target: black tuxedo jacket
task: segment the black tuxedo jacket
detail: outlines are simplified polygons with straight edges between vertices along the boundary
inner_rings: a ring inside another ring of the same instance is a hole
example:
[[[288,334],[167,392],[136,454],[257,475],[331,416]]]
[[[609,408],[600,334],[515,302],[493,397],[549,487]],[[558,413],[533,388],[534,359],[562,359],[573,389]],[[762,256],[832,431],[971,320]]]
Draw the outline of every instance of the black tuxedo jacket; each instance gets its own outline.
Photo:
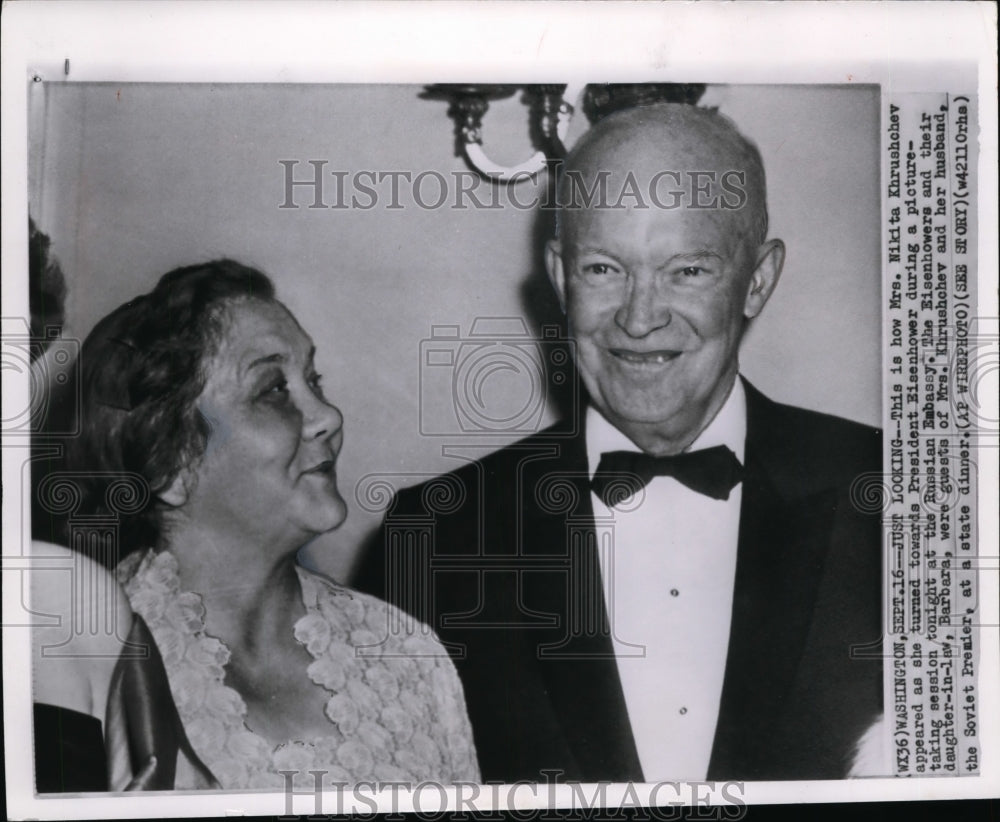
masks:
[[[388,599],[431,625],[448,647],[462,678],[484,780],[658,781],[686,775],[642,774],[614,658],[614,623],[604,603],[583,432],[554,427],[422,485],[399,492],[361,566],[355,585]],[[881,437],[878,431],[841,419],[775,403],[746,384],[748,420],[734,603],[725,679],[709,772],[709,779],[816,779],[845,777],[857,739],[882,711],[880,515],[852,502],[851,485],[862,474],[881,471]]]

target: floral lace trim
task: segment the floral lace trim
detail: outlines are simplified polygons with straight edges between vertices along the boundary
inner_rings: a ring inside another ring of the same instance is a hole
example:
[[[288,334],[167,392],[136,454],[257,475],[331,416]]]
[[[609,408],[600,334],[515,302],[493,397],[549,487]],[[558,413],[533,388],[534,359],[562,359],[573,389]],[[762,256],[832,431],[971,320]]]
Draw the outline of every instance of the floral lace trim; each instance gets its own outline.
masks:
[[[415,622],[409,632],[389,631],[390,620],[409,620],[403,613],[369,596],[337,588],[301,567],[297,567],[306,614],[295,623],[294,635],[314,659],[304,672],[312,681],[331,692],[324,711],[330,726],[313,740],[290,740],[275,747],[245,725],[247,708],[239,692],[223,683],[231,653],[225,643],[205,633],[205,607],[199,594],[181,591],[176,557],[166,551],[128,556],[119,566],[118,575],[133,608],[147,622],[163,658],[173,696],[193,748],[225,788],[284,788],[285,778],[280,771],[295,771],[294,784],[311,790],[314,781],[308,770],[323,769],[325,785],[371,779],[383,781],[478,780],[479,776],[461,686],[447,654],[428,628]]]

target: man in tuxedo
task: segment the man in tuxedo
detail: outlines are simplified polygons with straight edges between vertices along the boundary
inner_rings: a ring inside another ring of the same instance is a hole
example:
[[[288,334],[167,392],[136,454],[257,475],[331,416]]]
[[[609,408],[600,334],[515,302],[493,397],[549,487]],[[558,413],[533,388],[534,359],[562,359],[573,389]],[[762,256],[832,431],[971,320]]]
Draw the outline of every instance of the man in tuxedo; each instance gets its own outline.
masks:
[[[880,521],[851,503],[852,483],[881,466],[880,433],[856,423],[770,401],[739,375],[739,346],[747,324],[763,310],[779,279],[785,252],[782,241],[768,238],[765,181],[759,151],[716,112],[676,103],[622,111],[599,122],[578,143],[561,169],[559,229],[546,250],[546,268],[566,314],[587,406],[573,418],[416,488],[402,490],[390,506],[375,548],[362,563],[358,584],[395,602],[431,626],[448,646],[462,675],[484,779],[520,780],[816,779],[847,776],[856,743],[881,713]]]

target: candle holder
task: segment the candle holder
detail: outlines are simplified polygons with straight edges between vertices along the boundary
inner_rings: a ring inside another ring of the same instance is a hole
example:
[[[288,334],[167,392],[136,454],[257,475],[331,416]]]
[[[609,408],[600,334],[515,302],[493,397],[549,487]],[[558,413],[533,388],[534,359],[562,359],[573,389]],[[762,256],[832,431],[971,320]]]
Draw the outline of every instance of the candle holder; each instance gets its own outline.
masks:
[[[603,83],[584,86],[560,84],[509,85],[491,84],[437,84],[426,86],[421,98],[449,101],[448,115],[455,121],[455,154],[464,158],[471,168],[487,179],[505,183],[515,183],[530,179],[550,166],[556,166],[566,155],[565,139],[574,111],[573,102],[583,94],[583,110],[591,124],[614,112],[627,108],[664,102],[696,104],[706,89],[705,84],[649,83]],[[519,89],[523,90],[522,100],[529,106],[529,135],[535,153],[521,164],[505,166],[491,160],[483,146],[483,119],[491,101],[511,97]]]

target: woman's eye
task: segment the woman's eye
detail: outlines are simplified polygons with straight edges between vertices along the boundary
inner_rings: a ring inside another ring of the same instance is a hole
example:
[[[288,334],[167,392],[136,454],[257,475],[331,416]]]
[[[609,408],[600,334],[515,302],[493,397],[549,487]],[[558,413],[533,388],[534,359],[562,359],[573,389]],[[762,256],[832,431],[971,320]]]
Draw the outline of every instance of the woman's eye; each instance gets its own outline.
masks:
[[[288,385],[286,380],[282,379],[272,383],[265,387],[261,392],[259,396],[264,399],[281,398],[287,395],[288,391]]]
[[[323,398],[322,375],[317,373],[309,377],[307,381],[310,387],[316,396]]]

